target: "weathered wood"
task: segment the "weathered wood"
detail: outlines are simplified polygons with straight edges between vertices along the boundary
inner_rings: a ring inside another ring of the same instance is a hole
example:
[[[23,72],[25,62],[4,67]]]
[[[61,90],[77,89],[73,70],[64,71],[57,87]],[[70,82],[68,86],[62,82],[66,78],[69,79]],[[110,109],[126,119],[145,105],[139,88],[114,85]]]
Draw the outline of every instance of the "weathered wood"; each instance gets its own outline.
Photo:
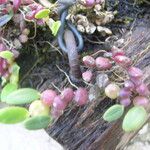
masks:
[[[128,56],[129,56],[136,62],[135,65],[140,68],[144,71],[144,78],[146,82],[147,85],[150,85],[150,62],[149,63],[150,57],[150,26],[146,23],[148,22],[139,22],[138,26],[136,27],[131,35],[126,35],[126,39],[127,39],[130,41],[128,45],[127,45],[125,49]],[[114,149],[119,150],[123,149],[130,140],[135,136],[138,131],[131,133],[125,133],[123,132],[121,127],[122,121],[122,119],[118,121],[110,126],[91,146],[91,149],[100,149],[105,150]],[[150,111],[150,107],[148,105],[147,109],[149,113]]]
[[[118,150],[123,149],[128,142],[137,132],[128,134],[123,132],[121,127],[122,119],[118,120],[118,121],[111,124],[106,122],[101,118],[104,112],[112,103],[109,99],[100,100],[102,99],[97,99],[86,106],[81,108],[77,107],[72,107],[67,111],[54,123],[48,131],[50,135],[51,135],[66,147],[71,150],[78,150],[76,149],[83,150]],[[144,78],[147,84],[150,85],[150,26],[149,24],[150,20],[139,20],[138,25],[134,28],[132,32],[127,32],[124,37],[127,44],[124,48],[128,56],[130,56],[133,60],[135,65],[142,69],[144,72]],[[150,111],[149,107],[148,109],[149,113]]]

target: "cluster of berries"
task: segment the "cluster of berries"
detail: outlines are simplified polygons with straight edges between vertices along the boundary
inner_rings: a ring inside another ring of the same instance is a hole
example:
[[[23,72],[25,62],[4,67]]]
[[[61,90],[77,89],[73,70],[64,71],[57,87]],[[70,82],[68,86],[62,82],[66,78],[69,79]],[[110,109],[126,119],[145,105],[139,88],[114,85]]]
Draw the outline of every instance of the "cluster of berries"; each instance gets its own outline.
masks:
[[[112,83],[108,84],[105,88],[105,95],[112,99],[114,99],[118,98],[120,103],[125,106],[129,106],[131,103],[131,98],[133,99],[133,104],[135,105],[139,105],[146,106],[149,102],[148,97],[150,93],[148,88],[146,84],[144,83],[142,78],[143,74],[142,70],[139,69],[139,68],[132,66],[132,61],[129,57],[125,56],[125,52],[121,49],[118,48],[114,46],[111,50],[111,58],[99,57],[98,56],[95,60],[92,56],[87,56],[83,57],[83,62],[86,67],[91,70],[90,70],[85,71],[82,75],[83,80],[84,80],[87,82],[91,82],[93,75],[92,71],[91,71],[94,68],[98,70],[98,71],[102,71],[107,70],[112,68],[113,66],[112,64],[114,63],[118,65],[124,69],[128,76],[128,79],[124,81],[124,87],[120,89],[120,88],[116,83]],[[135,95],[135,98],[131,97],[133,95]]]
[[[149,102],[148,97],[150,93],[148,88],[146,84],[143,81],[143,74],[142,70],[136,67],[132,66],[132,60],[130,58],[126,57],[123,51],[122,50],[115,47],[113,47],[112,50],[113,58],[116,63],[120,66],[124,68],[128,75],[129,79],[125,81],[124,82],[124,87],[120,90],[119,95],[120,103],[125,106],[129,106],[131,103],[131,94],[135,94],[136,96],[133,98],[132,96],[133,102],[133,104],[136,105],[146,106]]]
[[[111,69],[112,65],[112,63],[110,59],[108,58],[102,57],[98,57],[95,59],[91,56],[88,55],[83,57],[83,62],[86,67],[90,69],[95,69],[95,68],[99,71]],[[92,80],[93,74],[91,70],[88,70],[82,73],[82,77],[84,81],[89,82]]]
[[[74,92],[72,88],[66,88],[58,95],[56,91],[49,89],[46,90],[41,93],[41,100],[34,101],[31,105],[30,104],[29,111],[31,116],[44,115],[48,115],[51,107],[51,113],[54,119],[58,117],[63,113],[65,108],[67,107],[70,102],[74,101],[77,105],[82,106],[86,104],[88,100],[88,93],[86,89],[80,87],[75,91]]]

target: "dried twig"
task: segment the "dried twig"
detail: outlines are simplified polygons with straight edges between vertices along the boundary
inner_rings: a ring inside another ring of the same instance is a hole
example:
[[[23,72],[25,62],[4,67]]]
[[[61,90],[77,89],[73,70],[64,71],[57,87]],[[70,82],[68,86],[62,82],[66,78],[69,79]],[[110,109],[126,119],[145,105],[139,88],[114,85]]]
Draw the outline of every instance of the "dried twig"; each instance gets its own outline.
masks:
[[[51,83],[53,87],[59,91],[61,94],[61,90],[53,83]]]
[[[50,45],[51,47],[55,49],[55,50],[51,50],[55,52],[56,51],[62,56],[63,56],[63,53],[56,47],[48,41],[43,41],[40,43],[46,43]]]
[[[74,84],[71,82],[70,78],[65,71],[61,69],[57,64],[56,66],[59,70],[60,71],[64,73],[67,78],[69,83],[74,87],[77,89],[79,88]]]

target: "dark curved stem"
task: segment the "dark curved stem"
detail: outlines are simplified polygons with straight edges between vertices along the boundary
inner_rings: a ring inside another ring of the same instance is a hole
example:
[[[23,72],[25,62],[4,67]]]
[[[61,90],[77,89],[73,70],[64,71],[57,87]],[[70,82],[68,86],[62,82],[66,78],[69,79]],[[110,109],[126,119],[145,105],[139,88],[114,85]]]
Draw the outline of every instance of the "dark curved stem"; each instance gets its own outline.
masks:
[[[64,31],[65,25],[65,20],[68,13],[68,10],[66,10],[62,13],[61,18],[61,26],[59,30],[58,35],[57,37],[59,46],[62,50],[63,52],[67,53],[68,52],[64,43],[63,38]]]
[[[68,8],[76,2],[76,0],[58,0],[58,2],[62,3],[65,7],[61,11],[62,13],[60,17],[61,22],[61,26],[59,30],[58,35],[57,37],[59,46],[62,50],[64,52],[68,54],[69,63],[70,69],[70,76],[72,81],[75,82],[79,83],[79,79],[81,78],[81,73],[78,56],[78,52],[82,50],[83,48],[83,39],[81,35],[78,31],[73,24],[69,23],[69,21],[66,21],[66,17],[68,14]],[[70,30],[65,31],[65,24]],[[77,40],[77,44],[76,42]]]
[[[68,11],[66,8],[66,11],[65,9],[61,15],[61,26],[59,30],[58,35],[57,37],[59,46],[62,50],[63,52],[67,53],[68,51],[68,50],[63,40],[63,38],[65,27],[65,22],[67,26],[70,30],[71,30],[76,38],[78,44],[76,50],[79,52],[82,50],[84,45],[82,36],[75,27],[75,26],[67,21],[66,20],[66,16],[68,15]]]

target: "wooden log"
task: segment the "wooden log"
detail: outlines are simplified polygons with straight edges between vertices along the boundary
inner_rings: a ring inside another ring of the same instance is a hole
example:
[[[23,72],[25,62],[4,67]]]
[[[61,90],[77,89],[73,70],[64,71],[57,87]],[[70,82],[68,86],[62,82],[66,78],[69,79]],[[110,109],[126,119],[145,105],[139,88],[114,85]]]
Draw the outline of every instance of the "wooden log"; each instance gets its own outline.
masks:
[[[138,132],[128,133],[124,133],[121,126],[122,124],[122,118],[115,122],[110,124],[106,122],[102,119],[102,115],[109,106],[114,103],[108,99],[104,99],[98,98],[90,103],[86,106],[81,108],[72,106],[46,131],[63,145],[70,150],[78,150],[76,149],[83,150],[118,150],[123,149],[126,145],[134,136]],[[144,79],[146,83],[150,87],[150,26],[149,24],[150,20],[139,20],[136,27],[134,27],[132,31],[126,33],[124,36],[126,43],[128,43],[124,48],[127,55],[133,59],[135,66],[141,68],[144,72]],[[150,112],[150,108],[148,106],[148,112]]]

